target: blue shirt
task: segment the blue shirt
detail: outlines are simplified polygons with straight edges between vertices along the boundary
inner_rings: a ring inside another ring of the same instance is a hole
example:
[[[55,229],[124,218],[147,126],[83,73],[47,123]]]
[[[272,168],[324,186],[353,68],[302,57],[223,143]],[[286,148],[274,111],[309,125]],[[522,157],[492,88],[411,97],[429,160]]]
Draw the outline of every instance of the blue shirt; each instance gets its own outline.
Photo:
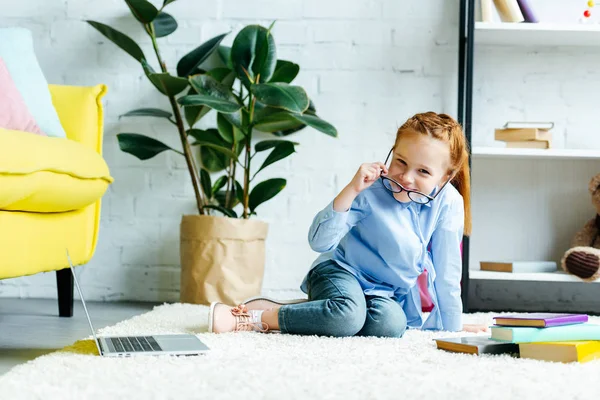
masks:
[[[309,244],[314,251],[322,253],[312,265],[311,269],[325,260],[333,260],[356,277],[366,295],[394,297],[401,305],[407,317],[408,327],[415,328],[454,331],[462,330],[462,308],[460,280],[462,276],[461,245],[464,226],[463,198],[453,185],[447,184],[434,200],[424,205],[411,202],[402,203],[396,200],[379,179],[355,198],[348,212],[336,212],[333,208],[333,201],[315,216],[309,231]],[[428,272],[428,288],[434,307],[426,321],[423,318],[417,279],[426,268]],[[307,293],[306,276],[300,288]],[[431,252],[427,248],[431,242]]]

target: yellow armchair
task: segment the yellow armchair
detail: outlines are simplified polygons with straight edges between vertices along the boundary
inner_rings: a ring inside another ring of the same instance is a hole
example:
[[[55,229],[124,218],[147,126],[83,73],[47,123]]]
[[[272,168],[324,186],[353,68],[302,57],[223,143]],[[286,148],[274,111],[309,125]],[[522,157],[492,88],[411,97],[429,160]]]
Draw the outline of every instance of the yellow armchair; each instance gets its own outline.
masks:
[[[66,256],[67,248],[74,265],[86,264],[94,255],[99,229],[101,199],[113,179],[102,156],[103,122],[103,111],[101,99],[107,91],[105,86],[82,87],[58,85],[50,85],[52,100],[68,139],[38,136],[30,133],[0,129],[0,279],[11,278],[56,270],[59,308],[59,316],[73,316],[73,281]]]

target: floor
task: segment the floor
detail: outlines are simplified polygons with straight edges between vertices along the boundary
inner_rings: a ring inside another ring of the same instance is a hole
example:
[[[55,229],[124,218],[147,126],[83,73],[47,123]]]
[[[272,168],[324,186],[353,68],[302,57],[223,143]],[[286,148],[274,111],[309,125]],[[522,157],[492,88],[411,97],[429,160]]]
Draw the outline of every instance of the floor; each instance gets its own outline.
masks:
[[[53,299],[15,299],[1,298],[0,303],[0,376],[16,365],[23,363],[71,344],[91,334],[89,325],[80,302],[76,301],[74,307],[74,314],[72,318],[59,318],[57,300]],[[86,302],[94,327],[97,330],[151,310],[156,304],[151,303],[99,302]]]

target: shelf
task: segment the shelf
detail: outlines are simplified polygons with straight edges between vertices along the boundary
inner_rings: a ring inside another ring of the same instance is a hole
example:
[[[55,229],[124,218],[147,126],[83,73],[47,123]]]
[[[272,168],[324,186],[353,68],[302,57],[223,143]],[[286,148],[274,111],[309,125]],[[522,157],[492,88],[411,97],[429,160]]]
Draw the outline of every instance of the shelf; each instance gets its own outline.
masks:
[[[541,158],[545,159],[584,160],[589,160],[600,159],[600,150],[574,149],[538,149],[516,148],[494,147],[474,147],[472,150],[472,154],[473,158]]]
[[[512,273],[476,270],[469,270],[469,278],[479,280],[502,280],[525,281],[542,281],[588,283],[575,276],[562,271],[547,273]],[[599,279],[590,283],[600,283],[600,279]]]
[[[568,24],[530,23],[500,23],[476,22],[474,41],[479,44],[504,45],[533,46],[596,46],[600,45],[600,24]]]

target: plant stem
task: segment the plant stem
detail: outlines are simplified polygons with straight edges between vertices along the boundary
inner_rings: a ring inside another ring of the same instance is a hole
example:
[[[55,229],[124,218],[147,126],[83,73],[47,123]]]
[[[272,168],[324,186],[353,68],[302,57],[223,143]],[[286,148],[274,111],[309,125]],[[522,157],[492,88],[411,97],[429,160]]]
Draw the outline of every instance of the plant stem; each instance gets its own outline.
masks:
[[[246,140],[245,147],[246,145],[245,153],[244,176],[244,184],[243,207],[244,208],[243,215],[243,219],[249,219],[249,214],[248,205],[249,201],[250,169],[251,159],[250,155],[251,151],[252,125],[255,105],[255,99],[250,92],[249,95],[249,100],[250,104]]]
[[[175,118],[176,123],[182,144],[183,152],[192,182],[196,199],[199,214],[204,215],[204,206],[206,202],[204,194],[199,184],[200,181],[198,171],[192,153],[190,144],[187,138],[187,135],[179,107],[174,96],[168,96]],[[163,73],[167,73],[166,65],[161,56],[156,39],[153,25],[150,23],[150,35],[155,53]]]

